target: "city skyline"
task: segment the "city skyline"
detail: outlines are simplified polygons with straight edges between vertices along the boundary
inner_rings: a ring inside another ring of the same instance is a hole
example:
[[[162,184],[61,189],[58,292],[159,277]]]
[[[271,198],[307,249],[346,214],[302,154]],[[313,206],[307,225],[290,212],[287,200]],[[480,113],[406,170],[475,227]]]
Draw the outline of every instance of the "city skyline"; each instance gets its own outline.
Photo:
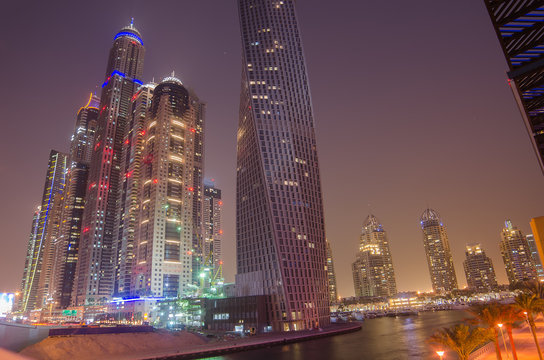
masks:
[[[399,273],[404,272],[401,270],[408,268],[406,265],[407,263],[400,259],[394,254],[402,254],[405,248],[401,247],[400,242],[407,238],[409,239],[408,244],[412,246],[413,252],[415,258],[424,259],[424,254],[423,249],[418,242],[421,242],[417,227],[414,220],[416,220],[418,214],[424,207],[425,201],[429,201],[432,207],[436,207],[441,214],[448,220],[448,229],[451,246],[454,253],[453,256],[457,273],[463,269],[459,265],[462,261],[464,257],[462,255],[464,247],[467,243],[478,241],[482,233],[486,234],[483,241],[491,256],[496,264],[499,264],[497,254],[498,252],[495,245],[499,240],[497,236],[489,236],[493,233],[497,234],[501,224],[504,218],[511,217],[515,223],[520,225],[525,234],[529,233],[528,224],[530,218],[542,215],[542,207],[536,205],[536,200],[529,198],[527,194],[524,196],[520,196],[522,192],[518,188],[516,192],[515,178],[503,173],[503,169],[498,163],[491,167],[483,166],[486,172],[491,172],[489,176],[501,174],[505,177],[503,187],[506,183],[511,185],[503,190],[498,184],[496,190],[488,193],[483,191],[483,201],[479,200],[471,199],[467,201],[468,196],[461,196],[461,199],[443,197],[439,190],[444,187],[443,191],[450,192],[447,185],[452,186],[455,184],[452,180],[436,176],[435,179],[438,179],[435,186],[422,191],[417,192],[417,197],[406,196],[410,191],[410,186],[414,186],[414,178],[409,176],[406,184],[400,188],[397,188],[390,183],[384,185],[384,190],[379,190],[382,195],[381,200],[377,197],[373,196],[371,192],[362,192],[359,194],[354,194],[353,186],[348,192],[347,186],[338,186],[337,182],[338,176],[335,171],[339,171],[343,178],[349,181],[350,175],[353,171],[353,168],[349,166],[343,166],[337,162],[336,157],[339,155],[333,151],[329,146],[322,144],[327,143],[327,138],[330,142],[331,135],[334,140],[333,145],[346,149],[353,149],[354,145],[345,141],[338,135],[346,136],[354,141],[351,136],[343,131],[340,133],[336,133],[333,124],[327,124],[328,120],[336,118],[330,115],[334,113],[333,111],[325,109],[326,97],[325,95],[330,91],[324,89],[327,82],[320,78],[324,75],[327,80],[327,73],[322,69],[326,69],[323,64],[315,63],[312,59],[319,56],[322,54],[314,41],[310,39],[314,36],[309,36],[307,29],[312,29],[317,34],[322,34],[317,27],[317,23],[322,19],[323,14],[321,14],[321,18],[315,11],[311,11],[308,6],[301,2],[299,6],[299,20],[302,24],[303,37],[305,38],[305,49],[307,53],[310,80],[312,83],[312,88],[314,91],[313,102],[316,109],[316,115],[318,138],[317,142],[320,144],[320,157],[325,159],[324,161],[327,166],[322,166],[321,170],[324,184],[323,189],[325,201],[325,209],[326,229],[328,238],[331,240],[335,261],[339,264],[347,260],[346,253],[354,253],[351,249],[355,249],[357,246],[357,235],[353,236],[352,235],[357,233],[359,228],[358,224],[365,215],[366,211],[360,207],[366,207],[366,203],[370,203],[387,226],[390,237],[393,239],[391,244],[393,257],[395,257],[395,267],[398,268]],[[74,113],[88,95],[87,89],[95,85],[97,80],[103,76],[103,66],[106,44],[111,41],[112,34],[122,26],[127,23],[129,16],[119,15],[120,19],[116,19],[117,22],[113,21],[109,22],[103,22],[104,32],[109,35],[101,37],[101,31],[96,31],[96,36],[89,37],[89,41],[97,44],[95,48],[92,49],[99,53],[98,54],[96,61],[89,65],[79,67],[79,71],[89,71],[95,78],[94,82],[88,82],[93,80],[89,77],[88,81],[82,81],[79,84],[79,76],[75,82],[73,78],[69,81],[77,83],[77,86],[68,91],[75,93],[76,91],[78,94],[71,95],[73,99],[80,99],[76,101],[64,100],[57,106],[59,106],[57,110],[63,113],[58,115],[55,113],[50,117],[49,127],[39,131],[35,131],[45,135],[43,135],[43,139],[32,144],[32,157],[37,158],[36,165],[31,171],[24,170],[27,168],[22,163],[21,174],[15,174],[15,178],[14,185],[6,186],[1,187],[6,191],[5,196],[9,196],[7,189],[11,189],[15,186],[22,186],[24,182],[20,185],[17,179],[24,174],[32,174],[36,179],[33,184],[43,182],[44,163],[47,152],[52,148],[58,149],[60,151],[66,151],[68,144],[68,134],[73,130],[73,125]],[[231,160],[235,153],[233,142],[235,138],[232,128],[236,126],[237,116],[231,114],[236,112],[238,102],[236,96],[230,98],[235,100],[228,104],[229,107],[234,109],[236,111],[230,111],[228,118],[228,122],[230,129],[231,138],[228,142],[229,146],[223,146],[219,148],[213,148],[208,150],[208,154],[207,156],[212,158],[211,163],[209,161],[207,165],[207,174],[216,178],[219,186],[223,189],[223,194],[226,204],[224,215],[225,231],[225,239],[224,248],[224,253],[229,253],[229,257],[225,257],[226,261],[226,266],[229,270],[225,271],[228,280],[233,280],[234,256],[233,257],[234,241],[233,221],[234,217],[234,188],[232,185],[234,177],[232,176],[234,171],[230,169],[225,172],[225,167],[220,164],[223,160],[226,154],[230,154]],[[9,212],[1,219],[6,222],[2,223],[5,228],[9,227],[10,229],[9,234],[4,241],[9,242],[10,246],[14,246],[18,249],[10,257],[14,259],[14,262],[8,261],[8,265],[17,270],[12,273],[20,274],[22,259],[24,259],[24,252],[20,251],[27,245],[23,243],[28,240],[28,225],[30,222],[32,212],[34,207],[38,202],[39,195],[35,196],[39,191],[39,186],[29,185],[28,188],[28,194],[21,195],[23,199],[17,199],[17,205],[13,199],[12,201],[16,209],[13,216],[8,216]],[[184,66],[180,64],[172,64],[166,63],[159,66],[164,66],[166,69],[157,70],[157,65],[150,70],[146,70],[144,77],[144,81],[150,81],[153,76],[157,78],[169,71],[173,68],[181,72],[188,77],[187,83],[197,89],[199,94],[208,102],[211,114],[207,117],[211,119],[210,123],[215,125],[208,125],[208,129],[212,132],[211,138],[217,140],[217,144],[224,144],[225,142],[222,138],[226,132],[222,130],[225,125],[226,120],[221,107],[216,101],[214,104],[214,99],[218,99],[217,95],[208,96],[208,88],[216,86],[213,82],[209,81],[207,82],[199,80],[199,76],[205,77],[201,72],[197,71],[193,74],[191,70],[191,66]],[[542,185],[542,179],[536,177],[539,175],[537,165],[532,157],[530,146],[527,136],[524,132],[523,125],[517,114],[517,110],[511,98],[511,94],[506,91],[502,91],[502,100],[507,103],[510,101],[510,106],[505,107],[508,111],[509,116],[507,123],[499,123],[509,130],[515,129],[514,134],[508,133],[508,137],[505,136],[505,141],[510,139],[511,136],[517,137],[519,142],[519,147],[525,146],[525,151],[521,151],[518,149],[512,149],[514,150],[523,155],[523,156],[514,157],[515,161],[507,162],[509,166],[519,166],[518,162],[524,163],[523,172],[525,175],[528,171],[534,175],[534,181],[530,183],[535,184]],[[498,200],[504,191],[517,193],[518,198],[517,202],[511,201],[509,208],[501,208],[502,212],[499,214],[497,210],[494,215],[484,214],[485,221],[484,224],[478,224],[481,228],[475,232],[477,238],[467,238],[468,230],[465,234],[462,230],[454,230],[456,227],[461,228],[470,220],[470,215],[476,214],[478,209],[480,212],[484,209],[490,209],[497,204],[489,201],[492,197],[494,199],[497,198]],[[424,278],[428,281],[427,286],[423,280],[415,283],[400,274],[398,280],[399,286],[399,290],[429,288],[430,282],[428,280],[428,276],[423,276],[425,272],[421,273],[421,269],[414,269],[420,276],[419,277]],[[340,279],[339,284],[339,295],[344,296],[349,295],[349,290],[351,280],[349,276],[346,277],[346,271],[348,275],[350,271],[349,267],[344,270],[345,266],[341,267],[337,265],[337,278]],[[496,56],[488,56],[484,58],[491,63],[496,64],[496,70],[493,76],[496,81],[494,85],[500,87],[500,84],[505,84],[505,78],[504,71],[507,70]],[[380,163],[374,163],[371,158],[364,158],[369,164],[382,165],[386,171],[386,174],[392,175],[399,169],[407,171],[407,168],[397,162],[396,167],[385,165],[387,161],[392,159],[392,154],[383,149],[385,156]],[[481,172],[476,172],[476,176],[469,176],[470,172],[468,170],[464,177],[456,177],[456,181],[464,181],[465,186],[472,186],[476,182],[482,187],[487,186],[485,179],[488,178]],[[159,34],[152,35],[153,31],[146,31],[146,27],[151,29],[151,22],[142,21],[142,30],[146,35],[146,46],[155,46],[155,50],[159,46],[158,42],[162,41]],[[239,57],[239,48],[228,48],[227,54],[222,54],[228,57],[229,66],[236,75],[239,75],[239,58],[236,62],[235,59]],[[388,206],[394,207],[388,204],[393,204],[393,199],[396,197],[391,198],[391,196],[402,189],[402,194],[396,194],[397,196],[396,200],[399,201],[399,198],[407,200],[404,205],[404,213],[401,214],[388,211]],[[487,31],[486,28],[489,28],[488,19],[486,19],[484,9],[480,8],[479,20],[483,23],[480,28],[480,31],[486,32],[486,39],[490,40],[491,44],[496,45],[496,41],[493,43],[492,31]],[[415,168],[409,171],[414,171],[420,168],[417,166],[423,166],[424,161],[420,164],[418,164],[417,158],[423,154],[417,152],[422,150],[416,147],[414,150],[410,152],[411,156],[407,158],[405,154],[401,156],[405,161],[409,161]],[[346,201],[352,200],[355,195],[358,203],[363,205],[357,207],[359,211],[351,211],[351,214],[347,214],[343,211],[338,211]],[[359,175],[369,176],[363,181],[367,182],[370,178],[370,184],[373,184],[374,187],[381,184],[383,179],[379,176],[366,174],[364,172]],[[0,287],[14,287],[21,279],[15,278],[10,280],[4,284],[0,284]],[[496,266],[500,283],[505,283],[505,274],[501,275],[504,271],[501,267]],[[474,141],[475,137],[465,137],[463,131],[456,131],[455,134],[465,141],[470,140]],[[437,134],[442,133],[442,129],[438,127],[434,129],[432,127],[432,121],[427,125],[432,129],[426,128],[432,134],[435,130]],[[438,151],[441,155],[446,157],[445,163],[450,158],[448,152],[452,150],[461,150],[459,149],[446,149],[446,151]],[[236,93],[238,93],[239,81],[234,81],[229,88]],[[527,186],[527,179],[522,177],[524,182],[517,178],[517,188]],[[13,168],[13,163],[9,163],[6,165],[2,164],[2,170],[9,169],[18,171],[18,168]],[[479,165],[488,165],[487,161],[483,161],[484,158],[489,161],[491,160],[486,157],[492,153],[485,153],[485,156],[479,158],[481,162]],[[233,40],[237,42],[237,29],[234,25],[234,31],[229,33],[229,39],[234,34]],[[381,129],[384,137],[390,136],[394,139],[399,139],[395,135],[384,132],[385,128]],[[26,163],[31,157],[27,155],[28,156],[21,155],[20,162]],[[429,116],[430,120],[432,120],[444,115],[444,114],[435,113],[436,116]],[[501,154],[508,157],[508,154],[500,153],[498,148],[496,147],[492,149],[500,154],[492,154],[497,156]],[[492,224],[496,227],[489,230],[482,230],[485,226],[486,223],[488,227]],[[139,20],[138,13],[128,15],[134,15],[136,18],[136,25],[140,24]],[[50,101],[53,99],[51,95],[43,94],[43,96]],[[473,118],[470,129],[478,126]],[[521,206],[526,204],[528,204],[529,208],[525,210],[520,210]],[[11,229],[16,222],[20,229],[14,230]],[[56,119],[64,117],[68,117],[62,123]],[[426,96],[422,96],[419,100],[422,104],[425,100]],[[484,202],[486,206],[475,206],[479,202]],[[161,57],[163,52],[153,55],[157,58]],[[492,118],[493,116],[488,113],[482,113],[487,117]],[[58,72],[57,71],[56,76],[64,76],[64,73]],[[185,76],[180,76],[181,80],[186,83]],[[48,131],[53,131],[56,135],[52,137]],[[317,86],[318,90],[316,95],[315,83],[321,84]],[[192,61],[194,68],[196,60],[185,60],[188,61]],[[237,63],[237,66],[230,66],[231,61],[233,63]],[[362,115],[363,119],[372,117],[370,116]],[[209,145],[213,141],[208,138],[207,143]],[[85,53],[88,56],[92,56],[86,52],[92,52],[86,49]],[[349,182],[352,186],[359,181]],[[423,157],[425,160],[427,156],[431,156],[425,153]],[[343,122],[344,127],[350,124],[345,122]],[[462,204],[464,199],[469,204]],[[472,212],[466,209],[467,207],[471,207]],[[228,166],[232,167],[232,161],[230,161]],[[351,104],[350,107],[355,108],[355,104]],[[19,201],[25,204],[23,205],[18,205]],[[480,81],[475,86],[481,86]],[[365,94],[371,98],[374,95]],[[538,193],[533,189],[532,194]],[[483,132],[479,136],[486,136]],[[339,219],[340,215],[344,215],[342,219]],[[395,239],[399,239],[398,243],[395,243]],[[477,120],[482,120],[482,123],[486,123],[481,118]],[[230,4],[231,7],[235,7],[234,4]],[[14,275],[14,277],[20,277],[20,275]],[[148,68],[148,64],[146,62],[146,68]],[[91,71],[89,66],[93,66]],[[7,268],[2,268],[2,270],[7,270]],[[422,271],[427,271],[424,267]],[[330,116],[325,115],[329,112]],[[97,73],[101,75],[94,76]],[[18,191],[13,191],[14,193],[18,193]],[[360,153],[365,154],[362,150]],[[324,9],[322,5],[320,9]],[[328,79],[329,83],[332,79]],[[211,110],[212,106],[215,110]],[[481,112],[479,116],[483,116]],[[54,123],[54,127],[50,125]],[[483,128],[483,124],[479,125]],[[531,191],[527,191],[527,193],[531,193]],[[348,198],[345,194],[349,194]],[[16,213],[18,217],[14,217]],[[407,231],[409,235],[405,235]],[[16,236],[12,234],[20,234]],[[16,256],[18,252],[20,256]],[[54,96],[59,96],[59,93]],[[498,110],[494,110],[497,111],[496,117],[498,113]],[[333,108],[337,111],[339,109]],[[376,136],[378,137],[384,139],[380,136]],[[321,65],[321,71],[319,70]],[[235,79],[237,76],[233,76]],[[393,172],[387,172],[393,170]],[[61,95],[60,97],[64,99]],[[8,99],[8,97],[3,98]],[[493,104],[495,100],[493,99]],[[9,288],[5,290],[10,290]],[[509,89],[501,89],[505,90]]]

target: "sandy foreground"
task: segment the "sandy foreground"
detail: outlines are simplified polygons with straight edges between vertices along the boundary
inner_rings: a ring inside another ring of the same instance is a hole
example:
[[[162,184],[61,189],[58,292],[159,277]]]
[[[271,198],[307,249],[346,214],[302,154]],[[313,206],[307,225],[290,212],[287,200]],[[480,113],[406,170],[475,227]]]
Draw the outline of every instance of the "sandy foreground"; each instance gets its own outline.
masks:
[[[174,333],[167,331],[156,330],[155,332],[149,333],[137,333],[65,336],[49,337],[36,344],[30,346],[24,349],[19,354],[35,359],[46,360],[69,359],[77,360],[98,359],[108,359],[158,351],[164,351],[171,348],[182,349],[206,344],[206,339],[195,334],[183,331]]]

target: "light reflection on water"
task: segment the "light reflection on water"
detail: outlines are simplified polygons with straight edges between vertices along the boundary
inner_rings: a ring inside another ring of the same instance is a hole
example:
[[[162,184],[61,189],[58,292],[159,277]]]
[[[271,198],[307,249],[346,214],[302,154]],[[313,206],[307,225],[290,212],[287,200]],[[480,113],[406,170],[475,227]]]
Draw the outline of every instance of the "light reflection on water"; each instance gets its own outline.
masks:
[[[426,340],[435,330],[461,322],[468,317],[467,313],[460,311],[443,311],[439,312],[426,312],[416,316],[372,319],[364,322],[361,331],[353,333],[316,340],[237,353],[217,357],[207,358],[207,360],[248,360],[252,359],[265,360],[312,360],[316,359],[377,360],[435,359],[436,356]]]

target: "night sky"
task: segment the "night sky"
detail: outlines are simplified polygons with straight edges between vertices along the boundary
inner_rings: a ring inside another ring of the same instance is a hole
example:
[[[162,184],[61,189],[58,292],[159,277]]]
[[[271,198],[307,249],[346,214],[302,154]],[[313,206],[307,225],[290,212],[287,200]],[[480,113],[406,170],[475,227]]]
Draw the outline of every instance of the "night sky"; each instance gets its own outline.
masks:
[[[358,247],[360,227],[370,210],[379,218],[388,233],[399,290],[426,290],[431,288],[418,217],[428,205],[438,211],[446,224],[460,286],[466,285],[462,264],[466,243],[481,242],[494,263],[500,284],[507,280],[498,245],[504,220],[508,217],[527,234],[531,217],[544,215],[543,180],[530,141],[505,77],[507,66],[482,0],[442,1],[431,0],[407,1],[353,1],[297,0],[298,11],[314,107],[325,210],[326,233],[332,245],[340,296],[354,295],[351,268]],[[159,80],[172,71],[208,105],[205,129],[205,171],[223,191],[224,211],[224,273],[229,282],[235,279],[235,191],[236,139],[240,85],[241,50],[236,0],[108,1],[7,1],[0,14],[0,74],[4,85],[0,87],[2,136],[0,166],[0,242],[0,291],[17,291],[22,275],[33,210],[40,203],[49,150],[67,151],[77,111],[104,80],[107,56],[115,34],[134,17],[146,48],[144,81]]]

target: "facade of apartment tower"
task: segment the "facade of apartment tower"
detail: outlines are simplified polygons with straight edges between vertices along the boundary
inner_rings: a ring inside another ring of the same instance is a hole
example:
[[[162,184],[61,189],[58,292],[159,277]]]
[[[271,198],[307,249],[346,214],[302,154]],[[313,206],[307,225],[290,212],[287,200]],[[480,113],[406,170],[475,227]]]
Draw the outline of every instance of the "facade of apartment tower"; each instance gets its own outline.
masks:
[[[315,126],[307,74],[294,0],[238,0],[243,54],[239,125],[237,135],[237,209],[236,223],[237,249],[237,267],[236,284],[238,295],[271,295],[269,311],[272,328],[277,331],[300,330],[329,324],[329,297],[326,267],[326,248],[321,185],[316,145]]]
[[[536,269],[532,258],[530,249],[526,239],[521,230],[514,226],[510,220],[505,220],[505,226],[501,232],[500,250],[504,263],[508,279],[510,284],[515,284],[515,282],[536,280],[537,276]]]
[[[473,245],[467,245],[465,252],[466,258],[463,264],[468,287],[473,290],[484,292],[488,292],[497,289],[498,285],[494,269],[491,258],[488,257],[480,244],[475,244]]]

